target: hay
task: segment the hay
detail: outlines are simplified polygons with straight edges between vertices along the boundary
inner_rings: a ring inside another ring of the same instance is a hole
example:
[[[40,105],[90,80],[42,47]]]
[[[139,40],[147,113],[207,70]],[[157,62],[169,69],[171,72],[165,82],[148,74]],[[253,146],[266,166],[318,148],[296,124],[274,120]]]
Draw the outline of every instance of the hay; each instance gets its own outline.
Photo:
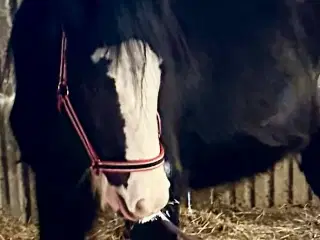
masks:
[[[204,239],[227,240],[267,240],[271,239],[288,240],[303,240],[320,239],[320,209],[316,208],[302,207],[283,207],[275,209],[265,209],[267,210],[257,209],[245,210],[233,207],[221,207],[204,210],[194,210],[192,214],[188,213],[186,209],[182,209],[181,214],[181,226],[182,230],[191,235],[196,235],[200,236]],[[37,227],[31,224],[24,225],[17,219],[10,217],[2,212],[0,212],[0,240],[30,240],[37,239]],[[95,227],[90,234],[88,239],[107,240],[116,240],[121,238],[123,223],[122,219],[114,218],[114,214],[109,214],[107,217],[99,218]]]
[[[30,240],[37,239],[36,237],[38,232],[36,226],[35,226],[31,224],[22,224],[20,220],[15,218],[11,217],[3,211],[0,210],[0,240]]]

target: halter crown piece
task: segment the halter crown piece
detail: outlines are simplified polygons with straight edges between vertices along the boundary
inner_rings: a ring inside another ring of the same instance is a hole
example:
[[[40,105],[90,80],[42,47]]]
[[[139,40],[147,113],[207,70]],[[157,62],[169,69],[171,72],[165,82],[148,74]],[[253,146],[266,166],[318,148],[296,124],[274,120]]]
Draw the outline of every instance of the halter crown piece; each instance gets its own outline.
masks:
[[[60,68],[59,81],[57,89],[57,107],[59,112],[61,112],[63,107],[65,111],[73,126],[81,140],[86,150],[91,161],[91,167],[98,175],[100,172],[111,173],[128,173],[133,172],[146,171],[154,169],[163,165],[164,161],[164,154],[165,154],[163,146],[159,140],[160,148],[160,153],[155,157],[151,159],[145,159],[128,161],[124,160],[120,161],[104,161],[99,158],[85,133],[83,128],[70,101],[69,94],[70,94],[67,82],[66,65],[66,54],[67,40],[64,31],[62,33],[61,51]],[[159,133],[159,139],[161,134],[161,122],[159,114],[157,114],[158,127]]]

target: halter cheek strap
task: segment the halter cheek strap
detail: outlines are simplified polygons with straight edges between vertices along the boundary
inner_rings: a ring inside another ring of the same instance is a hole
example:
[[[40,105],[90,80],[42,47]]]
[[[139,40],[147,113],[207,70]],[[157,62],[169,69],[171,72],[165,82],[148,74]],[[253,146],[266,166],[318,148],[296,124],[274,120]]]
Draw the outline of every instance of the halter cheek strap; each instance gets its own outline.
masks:
[[[163,165],[164,161],[164,156],[165,152],[162,144],[159,141],[160,147],[160,153],[156,157],[149,159],[140,159],[128,161],[124,160],[118,161],[113,161],[101,160],[96,153],[85,132],[79,120],[70,100],[69,95],[70,94],[67,82],[66,65],[66,53],[67,41],[64,31],[62,34],[60,68],[59,81],[57,89],[57,107],[60,113],[63,107],[73,126],[79,137],[87,153],[91,160],[91,168],[98,174],[101,172],[122,173],[126,173],[144,171],[148,171],[159,167]],[[159,114],[157,114],[158,129],[159,133],[159,139],[161,134],[161,122]]]

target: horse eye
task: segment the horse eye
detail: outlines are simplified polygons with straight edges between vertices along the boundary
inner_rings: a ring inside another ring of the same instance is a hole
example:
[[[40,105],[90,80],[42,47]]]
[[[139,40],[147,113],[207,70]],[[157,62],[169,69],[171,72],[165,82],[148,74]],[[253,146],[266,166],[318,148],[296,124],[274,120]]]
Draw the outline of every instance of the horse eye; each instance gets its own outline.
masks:
[[[109,66],[112,62],[111,60],[106,58],[106,60],[105,60],[107,65]]]

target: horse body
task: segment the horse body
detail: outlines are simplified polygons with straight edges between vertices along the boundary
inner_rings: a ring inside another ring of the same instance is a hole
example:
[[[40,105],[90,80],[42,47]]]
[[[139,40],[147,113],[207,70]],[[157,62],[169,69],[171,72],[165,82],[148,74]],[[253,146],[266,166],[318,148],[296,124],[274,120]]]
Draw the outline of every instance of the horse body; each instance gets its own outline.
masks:
[[[190,172],[190,183],[192,187],[201,188],[219,184],[226,181],[232,181],[267,169],[289,152],[299,152],[309,144],[311,135],[318,127],[318,104],[315,99],[317,88],[316,75],[317,71],[318,47],[313,43],[317,40],[315,34],[311,35],[303,30],[313,22],[306,23],[301,20],[303,16],[298,15],[300,8],[312,8],[312,5],[274,1],[254,3],[250,1],[235,3],[232,9],[224,3],[215,3],[215,8],[205,7],[201,8],[210,10],[193,13],[197,6],[176,9],[179,21],[189,43],[190,55],[194,57],[199,73],[198,78],[192,77],[189,84],[180,79],[180,84],[197,85],[185,91],[185,106],[180,129],[181,162]],[[184,17],[193,14],[200,17],[188,18]]]
[[[161,141],[165,148],[166,160],[173,165],[173,175],[169,176],[171,183],[170,201],[180,196],[174,177],[177,171],[175,167],[179,161],[188,175],[188,184],[193,188],[204,188],[264,171],[289,152],[302,152],[301,166],[316,195],[320,193],[316,171],[319,167],[318,154],[319,129],[316,75],[318,71],[319,48],[316,43],[320,40],[316,28],[309,25],[318,21],[305,14],[317,10],[317,6],[308,2],[280,1],[274,0],[262,2],[247,0],[241,2],[233,1],[233,8],[226,3],[220,2],[207,3],[190,1],[107,1],[67,0],[55,1],[25,0],[16,14],[11,38],[17,83],[16,97],[10,118],[13,131],[20,147],[22,160],[30,164],[36,173],[41,239],[82,239],[91,226],[97,205],[93,191],[99,192],[102,208],[107,203],[116,211],[121,207],[127,209],[121,211],[127,218],[134,217],[142,218],[161,209],[168,200],[168,179],[162,166],[147,172],[92,174],[85,175],[90,165],[90,160],[67,115],[57,111],[57,86],[59,78],[60,51],[63,26],[68,44],[66,58],[70,99],[88,137],[100,158],[104,160],[118,160],[149,159],[154,157],[160,152],[156,114],[160,113],[162,130]],[[161,228],[156,221],[143,225],[136,224],[132,233],[140,238],[176,239],[174,235],[163,235]],[[177,223],[178,207],[174,206],[170,217]],[[123,199],[124,204],[119,203],[119,196]]]

